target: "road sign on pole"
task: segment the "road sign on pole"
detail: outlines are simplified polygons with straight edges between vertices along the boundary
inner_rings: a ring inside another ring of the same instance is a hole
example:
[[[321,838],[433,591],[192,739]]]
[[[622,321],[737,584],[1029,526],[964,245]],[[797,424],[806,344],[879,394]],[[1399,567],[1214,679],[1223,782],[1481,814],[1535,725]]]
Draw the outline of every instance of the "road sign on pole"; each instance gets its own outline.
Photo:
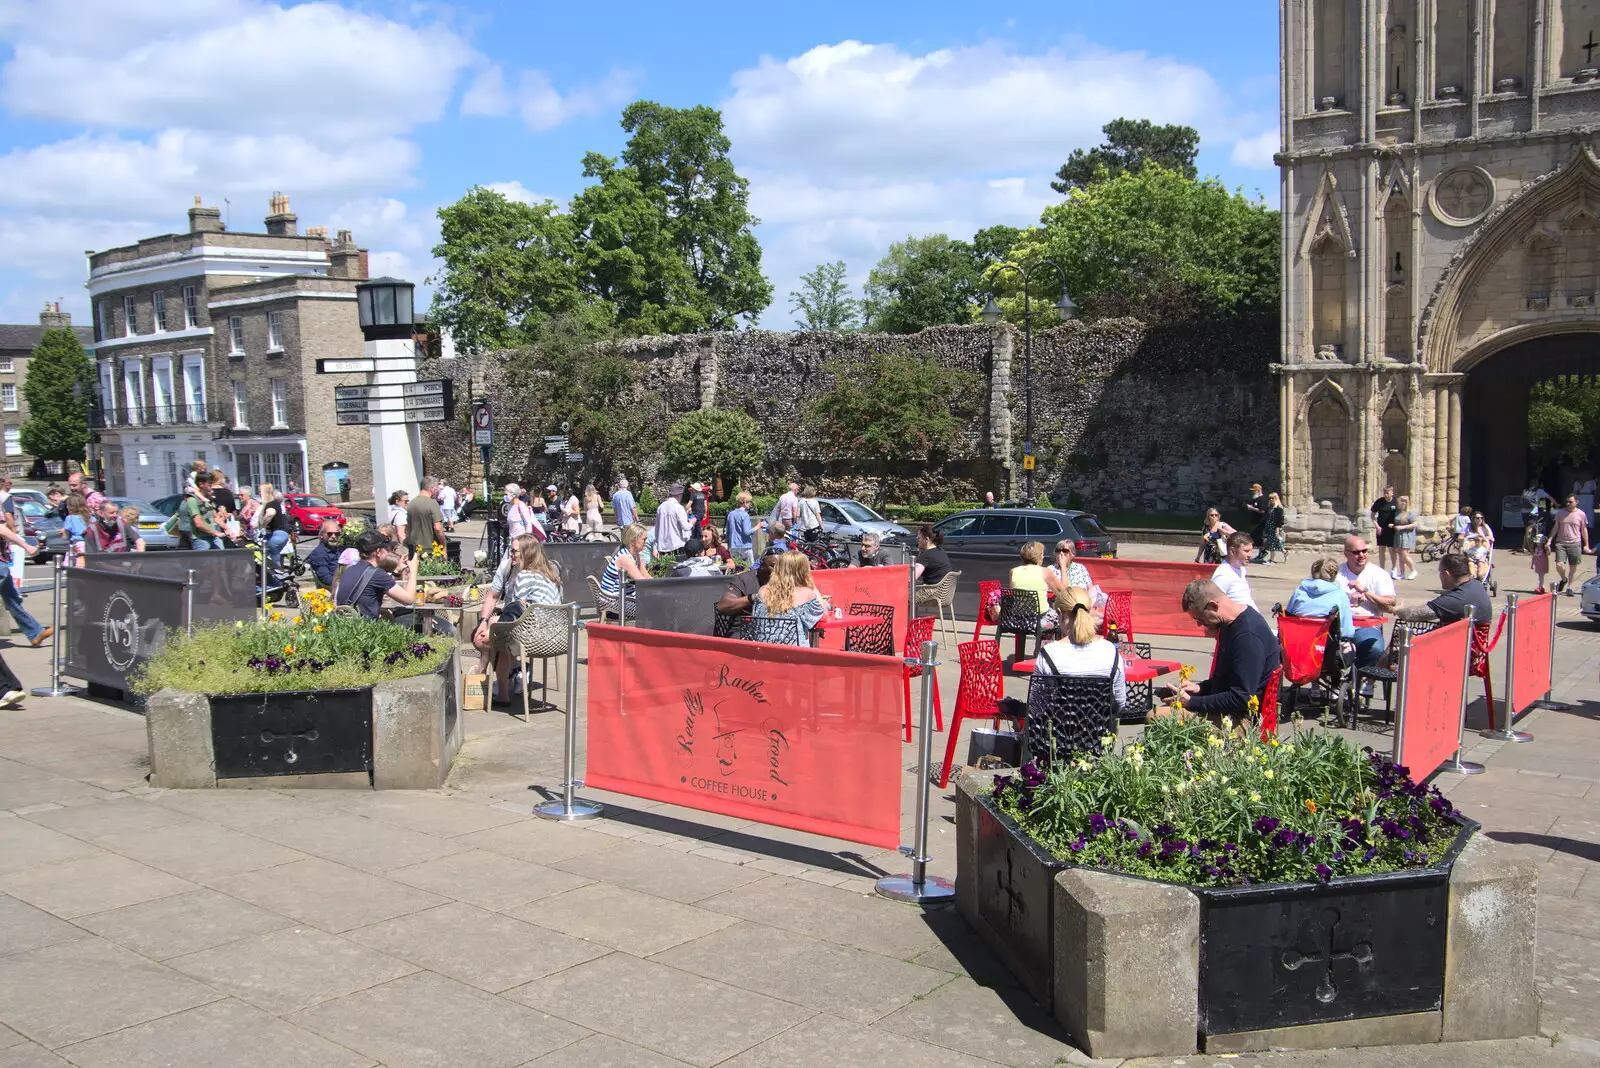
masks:
[[[565,435],[554,435],[544,437],[544,453],[551,456],[565,454],[570,448],[570,438]]]
[[[493,415],[491,403],[487,400],[478,400],[473,403],[472,412],[473,436],[474,443],[481,446],[490,446],[493,442]]]

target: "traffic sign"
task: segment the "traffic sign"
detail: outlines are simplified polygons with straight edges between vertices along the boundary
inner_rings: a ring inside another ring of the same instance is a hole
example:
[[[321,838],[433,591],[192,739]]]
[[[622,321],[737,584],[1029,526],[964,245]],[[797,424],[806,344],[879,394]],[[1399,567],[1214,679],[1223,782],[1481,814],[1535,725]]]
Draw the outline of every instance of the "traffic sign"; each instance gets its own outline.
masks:
[[[546,436],[544,440],[544,454],[549,455],[560,455],[567,452],[570,448],[570,438],[564,434],[556,436]]]
[[[358,400],[387,400],[446,397],[451,395],[451,381],[446,379],[414,381],[413,382],[334,387],[335,401]]]
[[[567,463],[581,463],[585,455],[581,452],[567,452],[565,458]]]
[[[334,358],[319,358],[316,362],[316,374],[336,374],[398,372],[416,369],[417,359],[413,356],[389,356],[384,357]]]
[[[493,442],[493,418],[492,407],[489,401],[485,400],[474,401],[472,412],[473,434],[474,443],[481,446],[490,446]]]
[[[1035,470],[1035,457],[1031,455],[1028,455],[1023,458],[1023,464],[1024,470]]]

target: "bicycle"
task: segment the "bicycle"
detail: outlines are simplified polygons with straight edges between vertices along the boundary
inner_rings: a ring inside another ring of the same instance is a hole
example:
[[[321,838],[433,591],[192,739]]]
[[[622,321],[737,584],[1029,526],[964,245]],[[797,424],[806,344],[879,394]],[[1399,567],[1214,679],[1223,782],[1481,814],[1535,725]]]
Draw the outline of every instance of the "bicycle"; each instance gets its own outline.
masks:
[[[1427,542],[1419,547],[1418,554],[1423,561],[1436,561],[1447,555],[1464,553],[1464,541],[1458,533],[1452,532],[1448,537],[1442,538],[1436,534]]]

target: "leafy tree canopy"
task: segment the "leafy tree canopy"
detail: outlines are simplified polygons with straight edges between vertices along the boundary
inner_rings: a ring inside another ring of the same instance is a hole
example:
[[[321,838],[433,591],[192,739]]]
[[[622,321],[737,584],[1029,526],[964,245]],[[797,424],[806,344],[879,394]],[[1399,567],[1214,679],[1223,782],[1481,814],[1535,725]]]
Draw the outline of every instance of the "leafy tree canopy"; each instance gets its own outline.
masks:
[[[1064,194],[1125,173],[1137,173],[1150,163],[1165,167],[1191,179],[1197,176],[1195,164],[1200,138],[1195,128],[1181,125],[1157,125],[1145,120],[1118,118],[1101,128],[1106,140],[1094,149],[1075,149],[1051,183],[1053,190]]]
[[[897,333],[911,333],[934,325],[971,322],[976,310],[975,299],[980,287],[980,263],[973,245],[940,233],[896,241],[882,260],[871,271],[865,287],[865,308],[869,330]]]
[[[1276,311],[1278,304],[1280,230],[1278,212],[1227,189],[1215,180],[1197,180],[1163,167],[1149,165],[1072,191],[1066,202],[1044,209],[1041,227],[1026,232],[1011,251],[1012,260],[1027,265],[1049,257],[1065,270],[1070,291],[1085,317],[1129,315],[1151,322]],[[1010,317],[1021,313],[1016,274],[990,269],[987,280],[1009,298],[1003,302]],[[1040,274],[1051,281],[1037,291],[1043,299],[1035,308],[1035,327],[1049,321],[1058,283],[1047,268]]]
[[[1541,464],[1565,455],[1581,460],[1600,451],[1600,384],[1567,375],[1537,383],[1530,389],[1528,440],[1530,450]]]
[[[826,366],[835,383],[807,407],[806,419],[820,440],[828,442],[834,457],[888,470],[911,460],[926,460],[934,453],[954,450],[972,399],[978,392],[977,376],[939,365],[936,361],[902,350],[879,354],[863,365],[846,365],[835,360]]]
[[[39,343],[33,350],[23,391],[30,412],[21,429],[21,443],[24,451],[44,460],[83,460],[89,439],[88,415],[89,399],[95,386],[95,367],[75,334],[69,327],[43,330]],[[79,398],[73,396],[74,383],[81,387]]]
[[[484,188],[473,188],[458,202],[440,210],[441,240],[433,252],[445,265],[437,276],[432,318],[451,332],[461,350],[471,353],[530,342],[552,316],[575,315],[586,324],[628,335],[731,328],[756,316],[770,303],[773,289],[762,273],[746,181],[733,169],[719,111],[705,107],[678,109],[639,100],[623,110],[621,125],[630,136],[618,159],[591,152],[583,160],[585,176],[596,180],[577,195],[565,213],[550,202],[525,206]]]
[[[733,486],[742,478],[760,470],[765,460],[765,449],[758,423],[745,412],[722,409],[706,409],[686,413],[675,422],[667,436],[662,466],[668,473],[686,478],[709,478],[721,481],[722,486]]]
[[[842,260],[819,265],[801,277],[802,289],[790,292],[790,310],[797,315],[796,325],[806,330],[836,332],[854,330],[860,325],[860,302],[849,295],[846,264]]]

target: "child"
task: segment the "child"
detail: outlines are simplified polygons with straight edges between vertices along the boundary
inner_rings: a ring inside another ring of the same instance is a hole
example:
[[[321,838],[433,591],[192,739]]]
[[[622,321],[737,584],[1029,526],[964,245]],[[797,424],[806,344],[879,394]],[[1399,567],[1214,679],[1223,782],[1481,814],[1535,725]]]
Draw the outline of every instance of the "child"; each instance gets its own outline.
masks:
[[[1542,534],[1534,534],[1531,544],[1531,565],[1537,579],[1536,595],[1546,593],[1545,580],[1548,571],[1549,556],[1548,551],[1548,539]]]

